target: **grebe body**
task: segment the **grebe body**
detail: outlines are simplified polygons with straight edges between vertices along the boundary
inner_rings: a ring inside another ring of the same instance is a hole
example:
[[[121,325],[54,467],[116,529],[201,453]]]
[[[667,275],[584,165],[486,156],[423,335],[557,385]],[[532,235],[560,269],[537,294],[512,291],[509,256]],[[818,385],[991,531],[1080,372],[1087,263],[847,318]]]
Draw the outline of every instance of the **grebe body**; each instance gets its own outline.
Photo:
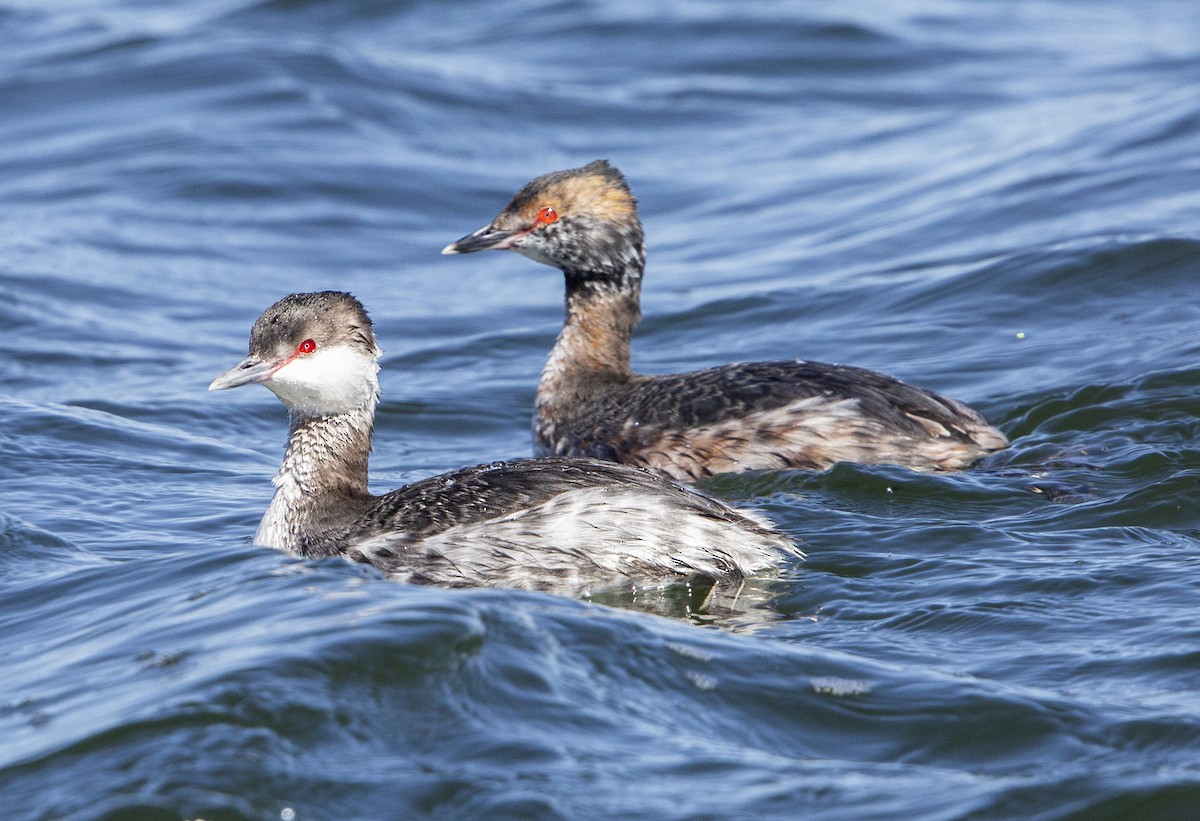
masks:
[[[581,595],[624,583],[663,584],[698,576],[725,584],[802,554],[764,519],[645,470],[587,458],[546,458],[480,465],[436,476],[379,496],[368,491],[368,462],[378,397],[378,349],[370,319],[360,303],[348,293],[329,291],[287,296],[268,308],[253,325],[248,357],[213,381],[210,391],[261,383],[273,391],[290,412],[290,430],[285,455],[274,481],[276,491],[255,535],[255,542],[308,557],[339,555],[371,564],[404,581],[455,586],[499,586]]]
[[[563,271],[566,283],[566,320],[541,375],[535,399],[534,438],[536,452],[543,455],[588,456],[649,468],[678,480],[693,481],[724,472],[788,468],[824,469],[840,461],[895,464],[923,471],[957,471],[1008,445],[1007,438],[978,412],[959,401],[871,370],[802,360],[728,365],[687,374],[641,375],[631,369],[630,341],[640,315],[640,292],[645,260],[643,233],[634,198],[619,170],[600,160],[580,168],[550,173],[528,183],[489,225],[443,248],[443,254],[460,254],[492,249],[514,251]]]

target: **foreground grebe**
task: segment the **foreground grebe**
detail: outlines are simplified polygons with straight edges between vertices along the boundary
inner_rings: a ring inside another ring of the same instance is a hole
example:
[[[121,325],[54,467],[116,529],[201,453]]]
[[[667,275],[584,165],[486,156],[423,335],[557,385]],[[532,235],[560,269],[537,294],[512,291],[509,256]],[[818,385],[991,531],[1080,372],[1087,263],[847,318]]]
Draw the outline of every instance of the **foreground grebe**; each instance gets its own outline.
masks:
[[[652,468],[680,480],[698,480],[717,473],[759,469],[798,468],[824,469],[839,461],[894,464],[925,471],[958,470],[1007,445],[1006,437],[977,412],[955,400],[870,370],[808,361],[769,362],[732,365],[690,373],[650,376],[631,372],[629,339],[640,316],[639,298],[645,259],[642,228],[634,199],[621,173],[603,160],[580,168],[543,175],[524,186],[491,224],[443,248],[444,255],[495,249],[511,250],[564,271],[566,282],[566,320],[537,386],[534,432],[538,454],[589,456]]]
[[[371,564],[405,581],[461,586],[497,586],[581,593],[632,580],[639,583],[670,581],[698,575],[724,583],[777,563],[783,555],[800,556],[790,542],[761,519],[643,470],[590,459],[538,459],[478,466],[430,478],[378,497],[368,492],[368,461],[378,395],[378,350],[370,321],[360,302],[345,292],[288,295],[267,309],[252,327],[248,357],[212,382],[210,391],[263,382],[290,411],[290,434],[284,459],[274,482],[277,490],[255,536],[255,542],[310,557],[340,555]]]

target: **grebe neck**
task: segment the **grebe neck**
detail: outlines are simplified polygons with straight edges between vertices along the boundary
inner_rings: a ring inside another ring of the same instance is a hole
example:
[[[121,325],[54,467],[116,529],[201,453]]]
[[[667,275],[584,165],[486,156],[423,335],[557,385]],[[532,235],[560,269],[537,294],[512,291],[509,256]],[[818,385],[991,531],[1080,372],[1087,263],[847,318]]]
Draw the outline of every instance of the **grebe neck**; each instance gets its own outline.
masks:
[[[631,376],[630,345],[633,330],[640,318],[637,282],[614,288],[614,283],[572,278],[568,273],[565,321],[543,370],[538,389],[538,403],[556,396],[567,401],[578,390],[590,385],[629,381]]]
[[[341,519],[350,520],[372,500],[368,490],[368,464],[372,441],[374,413],[378,398],[377,390],[367,403],[348,412],[328,415],[292,415],[286,452],[278,472],[273,481],[276,491],[255,535],[255,543],[311,556],[337,553],[333,547],[316,551],[308,549],[314,535],[327,531]]]

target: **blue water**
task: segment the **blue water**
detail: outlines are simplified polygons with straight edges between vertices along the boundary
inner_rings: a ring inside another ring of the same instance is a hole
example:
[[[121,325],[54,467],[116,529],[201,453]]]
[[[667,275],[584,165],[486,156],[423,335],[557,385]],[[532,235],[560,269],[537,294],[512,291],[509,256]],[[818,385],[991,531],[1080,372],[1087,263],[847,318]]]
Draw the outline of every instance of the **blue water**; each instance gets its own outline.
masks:
[[[874,2],[414,2],[283,0],[0,0],[0,817],[7,819],[915,819],[1193,819],[1200,816],[1200,291],[1200,5],[1186,0],[878,0]],[[562,318],[561,275],[515,255],[438,256],[442,245],[486,223],[530,177],[604,157],[625,171],[641,202],[650,256],[634,364],[655,373],[739,360],[803,357],[873,367],[975,404],[1013,438],[1013,448],[967,474],[928,477],[885,466],[719,477],[707,489],[769,515],[806,547],[808,560],[753,583],[741,612],[696,616],[679,594],[580,602],[537,594],[407,587],[342,561],[299,561],[249,543],[283,447],[285,414],[266,390],[207,394],[207,382],[243,355],[251,321],[286,292],[346,288],[370,308],[386,353],[372,483],[378,491],[462,465],[529,454],[533,385]]]

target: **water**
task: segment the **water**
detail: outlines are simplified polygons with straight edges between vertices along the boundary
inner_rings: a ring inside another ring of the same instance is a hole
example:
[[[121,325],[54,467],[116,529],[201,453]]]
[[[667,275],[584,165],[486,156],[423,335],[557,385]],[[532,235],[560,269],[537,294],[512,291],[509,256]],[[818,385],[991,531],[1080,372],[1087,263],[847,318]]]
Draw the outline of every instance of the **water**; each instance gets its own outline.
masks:
[[[0,27],[0,815],[7,819],[335,819],[427,818],[1192,819],[1200,812],[1200,632],[1195,619],[1200,550],[1200,297],[1200,6],[1185,0],[865,3],[407,2],[2,0]],[[206,383],[243,355],[250,322],[287,291],[347,288],[368,304],[386,351],[373,481],[377,490],[481,460],[528,455],[532,387],[561,319],[561,276],[514,255],[440,258],[441,246],[485,223],[528,178],[602,157],[624,170],[641,201],[650,257],[635,363],[646,372],[796,356],[869,366],[970,401],[1010,434],[1014,448],[967,475],[923,476],[884,466],[717,478],[708,489],[768,514],[805,545],[809,560],[754,583],[754,605],[731,615],[688,618],[683,594],[581,602],[520,592],[413,589],[340,561],[302,562],[250,544],[285,437],[282,408],[265,390],[208,395]]]

